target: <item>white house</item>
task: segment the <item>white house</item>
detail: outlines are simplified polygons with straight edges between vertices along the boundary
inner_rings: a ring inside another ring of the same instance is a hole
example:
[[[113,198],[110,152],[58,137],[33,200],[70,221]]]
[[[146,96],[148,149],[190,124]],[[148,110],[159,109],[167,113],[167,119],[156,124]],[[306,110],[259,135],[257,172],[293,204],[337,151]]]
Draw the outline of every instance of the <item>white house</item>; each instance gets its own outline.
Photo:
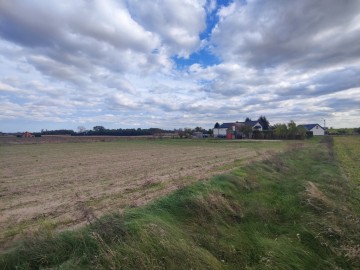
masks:
[[[251,129],[254,131],[258,130],[256,131],[262,131],[263,129],[262,124],[261,126],[260,122],[256,121],[247,121],[239,123],[242,124],[247,125],[253,128]]]
[[[214,128],[213,131],[213,135],[215,138],[220,137],[226,137],[228,129],[235,130],[235,123],[222,123],[218,128]]]
[[[305,124],[303,125],[299,125],[302,126],[307,130],[310,131],[312,131],[314,136],[324,136],[325,134],[325,129],[318,124]]]

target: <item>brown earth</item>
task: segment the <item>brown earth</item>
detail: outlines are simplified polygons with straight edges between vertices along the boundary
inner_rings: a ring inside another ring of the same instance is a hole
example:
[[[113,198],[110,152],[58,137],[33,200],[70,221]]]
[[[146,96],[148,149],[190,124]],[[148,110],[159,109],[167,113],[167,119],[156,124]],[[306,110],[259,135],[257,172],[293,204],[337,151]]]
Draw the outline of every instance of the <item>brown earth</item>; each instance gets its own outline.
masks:
[[[43,135],[40,137],[17,137],[12,135],[10,136],[0,136],[0,144],[33,144],[56,143],[67,143],[90,142],[108,142],[122,140],[142,140],[146,139],[149,140],[153,140],[158,139],[158,136],[146,135],[148,136],[81,136],[59,135]],[[166,136],[168,138],[172,136]]]
[[[283,149],[286,143],[281,142],[259,142],[188,140],[144,140],[120,140],[108,142],[91,142],[67,143],[24,144],[0,144],[0,249],[18,237],[39,230],[72,228],[88,222],[102,214],[111,211],[121,211],[127,207],[139,206],[195,181],[205,179],[251,161],[265,157]]]

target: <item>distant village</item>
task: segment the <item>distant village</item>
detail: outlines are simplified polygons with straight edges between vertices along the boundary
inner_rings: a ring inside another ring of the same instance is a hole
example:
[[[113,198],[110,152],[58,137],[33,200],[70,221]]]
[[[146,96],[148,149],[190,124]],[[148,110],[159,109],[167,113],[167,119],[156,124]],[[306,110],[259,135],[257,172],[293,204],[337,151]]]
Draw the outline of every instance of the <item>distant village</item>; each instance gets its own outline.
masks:
[[[222,124],[216,123],[213,130],[213,138],[240,139],[303,139],[308,138],[314,136],[325,136],[325,128],[316,123],[310,124],[295,125],[297,124],[291,120],[288,124],[276,124],[271,127],[269,122],[265,116],[261,116],[257,121],[253,121],[247,117],[244,122],[238,122],[240,121],[223,123]]]
[[[265,116],[260,116],[257,121],[252,120],[248,117],[243,121],[226,122],[222,123],[216,122],[213,127],[207,130],[200,127],[192,128],[183,128],[171,130],[166,130],[158,128],[153,128],[143,129],[139,128],[135,129],[108,129],[102,126],[94,126],[91,130],[87,130],[83,127],[78,127],[78,131],[64,129],[58,130],[41,130],[41,132],[32,132],[2,133],[0,131],[0,136],[15,136],[21,138],[26,138],[48,136],[136,136],[140,136],[162,138],[211,138],[232,140],[237,139],[305,139],[313,136],[336,135],[344,135],[348,132],[345,128],[343,133],[341,129],[335,130],[326,128],[318,123],[309,123],[297,125],[293,120],[286,124],[284,123],[271,125]],[[353,134],[360,134],[360,128],[351,130]]]

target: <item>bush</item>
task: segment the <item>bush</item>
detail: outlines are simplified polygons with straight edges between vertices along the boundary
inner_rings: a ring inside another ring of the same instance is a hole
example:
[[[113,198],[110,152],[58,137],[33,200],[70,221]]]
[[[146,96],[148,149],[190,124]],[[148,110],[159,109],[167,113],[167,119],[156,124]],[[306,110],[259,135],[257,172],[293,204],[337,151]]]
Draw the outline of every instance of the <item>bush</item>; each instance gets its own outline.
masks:
[[[313,132],[311,131],[307,131],[306,134],[306,138],[308,139],[313,137]]]

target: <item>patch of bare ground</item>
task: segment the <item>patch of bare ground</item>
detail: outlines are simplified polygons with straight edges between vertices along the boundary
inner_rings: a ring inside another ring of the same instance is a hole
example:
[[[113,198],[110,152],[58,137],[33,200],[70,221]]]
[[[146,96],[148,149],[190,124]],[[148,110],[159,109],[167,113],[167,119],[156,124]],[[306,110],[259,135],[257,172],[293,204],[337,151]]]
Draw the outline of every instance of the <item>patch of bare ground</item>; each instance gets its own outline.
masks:
[[[144,136],[81,136],[59,135],[43,135],[40,137],[28,137],[30,138],[11,136],[0,136],[0,145],[3,144],[7,145],[9,144],[13,145],[20,144],[38,144],[59,143],[72,143],[95,142],[109,142],[123,140],[145,140],[143,139],[152,140],[157,139],[157,136],[148,135]]]
[[[203,143],[185,142],[169,143],[142,140],[137,141],[96,142],[16,145],[0,145],[0,162],[1,166],[0,175],[0,243],[2,249],[19,235],[27,234],[45,226],[58,229],[71,228],[82,224],[106,212],[122,211],[125,207],[132,207],[145,204],[157,197],[162,196],[195,181],[207,179],[216,174],[222,173],[242,164],[263,158],[267,158],[275,152],[281,151],[286,143]]]

